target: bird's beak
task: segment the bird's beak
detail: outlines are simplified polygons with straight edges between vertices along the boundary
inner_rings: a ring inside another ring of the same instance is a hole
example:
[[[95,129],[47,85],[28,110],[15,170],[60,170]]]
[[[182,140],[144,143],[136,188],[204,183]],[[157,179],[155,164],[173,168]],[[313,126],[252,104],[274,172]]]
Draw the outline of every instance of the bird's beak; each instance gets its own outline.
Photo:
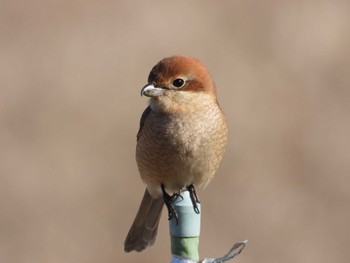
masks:
[[[166,89],[154,87],[154,85],[150,84],[148,84],[142,88],[141,92],[141,96],[153,97],[157,97],[163,95],[163,94],[165,90]]]

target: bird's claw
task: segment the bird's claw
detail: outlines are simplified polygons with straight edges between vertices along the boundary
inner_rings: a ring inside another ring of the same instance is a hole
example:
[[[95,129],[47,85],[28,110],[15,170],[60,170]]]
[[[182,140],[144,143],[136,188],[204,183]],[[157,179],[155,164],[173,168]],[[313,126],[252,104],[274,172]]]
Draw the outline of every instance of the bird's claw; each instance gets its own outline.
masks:
[[[168,220],[171,220],[174,216],[176,223],[176,225],[178,225],[179,217],[177,212],[174,207],[173,203],[175,199],[179,197],[183,199],[183,197],[178,193],[174,193],[173,195],[169,195],[165,190],[165,188],[164,184],[161,184],[162,193],[163,195],[163,199],[168,211]]]
[[[174,216],[177,225],[179,220],[178,214],[174,207],[173,203],[175,199],[179,197],[183,199],[183,198],[180,193],[176,193],[176,192],[172,195],[170,195],[166,192],[164,184],[161,184],[161,186],[163,197],[164,202],[167,207],[168,213],[168,220],[171,220]],[[195,213],[199,214],[200,212],[198,205],[200,202],[194,186],[193,184],[192,184],[187,187],[187,189],[189,192],[193,207]]]
[[[200,201],[197,194],[195,190],[195,188],[193,184],[192,184],[188,186],[187,189],[189,192],[191,200],[193,205],[193,210],[194,208],[195,213],[199,214],[200,212],[199,208],[198,207],[198,203],[199,205]]]

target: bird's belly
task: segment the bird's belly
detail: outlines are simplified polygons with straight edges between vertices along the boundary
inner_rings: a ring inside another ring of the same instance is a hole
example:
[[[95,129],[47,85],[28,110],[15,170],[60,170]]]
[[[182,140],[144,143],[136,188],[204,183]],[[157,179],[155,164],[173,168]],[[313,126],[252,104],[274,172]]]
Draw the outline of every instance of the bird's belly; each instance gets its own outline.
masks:
[[[205,178],[207,178],[212,172],[210,166],[211,161],[207,159],[206,152],[211,150],[199,146],[189,144],[185,144],[180,147],[179,147],[170,143],[165,147],[159,145],[154,147],[153,153],[149,153],[146,158],[143,158],[137,157],[141,176],[147,184],[158,188],[163,183],[168,191],[173,192],[180,190],[184,187],[191,184],[202,185]]]
[[[168,192],[180,191],[183,187],[193,184],[199,186],[206,185],[212,178],[221,158],[226,138],[222,139],[218,141],[216,137],[221,135],[214,130],[206,128],[203,121],[203,125],[198,125],[198,119],[195,125],[187,120],[183,122],[176,120],[165,124],[160,122],[160,127],[154,125],[147,130],[151,131],[142,135],[137,145],[136,157],[141,176],[147,185],[156,189],[160,189],[159,185],[164,184]]]

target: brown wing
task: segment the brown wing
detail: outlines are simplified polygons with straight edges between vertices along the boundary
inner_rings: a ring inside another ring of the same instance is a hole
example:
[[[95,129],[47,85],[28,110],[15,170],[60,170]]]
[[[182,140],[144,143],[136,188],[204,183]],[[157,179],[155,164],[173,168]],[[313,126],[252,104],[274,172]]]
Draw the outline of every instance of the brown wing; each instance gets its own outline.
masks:
[[[145,121],[147,117],[151,111],[151,109],[149,105],[144,111],[141,117],[140,121],[139,130],[137,134],[137,141],[141,135],[141,132],[144,125]]]

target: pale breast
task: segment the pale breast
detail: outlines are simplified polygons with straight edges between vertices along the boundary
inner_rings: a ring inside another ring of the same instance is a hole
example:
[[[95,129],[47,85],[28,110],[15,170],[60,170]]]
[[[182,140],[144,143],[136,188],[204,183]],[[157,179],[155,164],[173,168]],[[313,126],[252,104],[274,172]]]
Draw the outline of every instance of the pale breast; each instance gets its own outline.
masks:
[[[227,128],[225,118],[218,105],[216,104],[204,105],[192,112],[184,114],[180,112],[174,113],[159,113],[151,112],[145,121],[142,133],[137,144],[136,158],[141,176],[144,181],[158,190],[162,182],[169,191],[177,191],[187,185],[192,184],[200,186],[206,185],[213,176],[222,158],[227,138]]]

